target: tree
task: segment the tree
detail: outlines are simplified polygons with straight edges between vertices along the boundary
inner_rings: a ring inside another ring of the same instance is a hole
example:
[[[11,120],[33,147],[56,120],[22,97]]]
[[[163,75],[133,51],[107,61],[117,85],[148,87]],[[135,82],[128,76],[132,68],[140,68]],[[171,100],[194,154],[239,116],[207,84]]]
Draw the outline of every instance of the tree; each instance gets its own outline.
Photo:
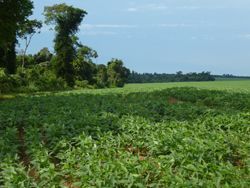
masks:
[[[118,59],[113,59],[109,62],[108,63],[107,71],[108,79],[108,83],[110,87],[123,87],[126,82],[127,79],[130,73],[129,69],[123,66],[123,61]]]
[[[75,44],[74,38],[84,17],[88,13],[84,11],[84,10],[63,4],[57,4],[50,7],[45,7],[44,13],[46,18],[45,24],[51,24],[55,25],[56,36],[54,42],[55,42],[56,62],[56,68],[57,76],[64,78],[69,86],[74,86],[73,69],[72,62],[73,62],[75,55],[74,42]]]
[[[50,62],[53,56],[53,55],[46,46],[45,48],[43,48],[36,54],[34,56],[35,62],[38,64],[43,63],[47,62],[46,63]]]
[[[107,67],[105,65],[101,64],[99,65],[97,65],[97,70],[96,79],[96,83],[99,88],[103,88],[108,86],[108,82]]]
[[[23,57],[23,52],[20,53],[22,54],[17,54],[16,58],[17,66],[20,66],[21,67],[23,63],[23,59],[24,57],[25,65],[26,66],[36,65],[35,64],[35,60],[33,55],[29,54],[28,54],[24,56]],[[22,71],[23,73],[23,70]]]
[[[1,60],[0,65],[6,68],[8,73],[14,74],[16,70],[16,54],[15,49],[17,41],[17,35],[18,31],[27,20],[28,18],[32,13],[33,5],[32,1],[28,0],[1,0],[0,3],[0,62]]]
[[[209,72],[202,72],[200,73],[192,72],[185,74],[184,74],[180,71],[175,74],[171,74],[161,73],[163,74],[155,73],[143,73],[141,74],[136,72],[132,72],[132,74],[130,74],[128,79],[127,82],[130,83],[158,83],[171,82],[175,82],[198,81],[214,81],[215,79],[215,77]]]
[[[4,60],[5,53],[4,48],[0,46],[0,67],[4,67],[5,65],[5,61],[4,63],[5,59]]]
[[[87,61],[92,61],[92,59],[94,59],[98,57],[98,53],[94,50],[91,48],[87,46],[81,45],[80,43],[78,50],[78,56],[84,57],[83,58]]]
[[[25,46],[23,51],[22,52],[22,70],[23,70],[25,62],[25,58],[27,51],[28,48],[31,42],[32,37],[36,34],[39,29],[41,29],[42,25],[42,22],[35,20],[27,20],[20,28],[18,32],[18,35],[20,38],[25,40]]]
[[[94,75],[96,71],[96,65],[94,64],[92,59],[97,58],[98,56],[97,52],[89,47],[88,46],[80,45],[79,46],[78,50],[77,48],[76,58],[74,62],[73,61],[73,66],[75,77],[79,80],[86,80],[91,84],[93,84],[94,80]]]

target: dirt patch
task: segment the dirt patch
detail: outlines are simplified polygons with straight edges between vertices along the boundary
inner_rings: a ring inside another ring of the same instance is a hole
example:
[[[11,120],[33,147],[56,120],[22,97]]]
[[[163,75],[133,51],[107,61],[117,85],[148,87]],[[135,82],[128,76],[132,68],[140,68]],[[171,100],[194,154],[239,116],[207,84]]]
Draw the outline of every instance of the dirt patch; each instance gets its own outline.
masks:
[[[37,170],[33,167],[31,167],[31,161],[29,155],[27,153],[27,147],[25,143],[25,133],[24,126],[19,126],[18,129],[18,142],[19,140],[18,154],[20,162],[23,164],[27,171],[28,175],[36,180],[40,179],[39,178],[39,174]]]
[[[65,177],[66,181],[65,183],[64,181],[64,186],[68,188],[81,188],[78,186],[73,185],[74,183],[72,182],[74,182],[72,177],[68,176]]]
[[[244,168],[245,167],[245,163],[240,159],[236,160],[233,162],[233,165],[239,167],[240,168]]]
[[[33,178],[37,181],[39,181],[40,177],[38,172],[35,168],[31,168],[28,172],[28,175]]]
[[[72,182],[65,182],[64,185],[65,187],[70,188],[81,188],[79,187],[74,186]]]
[[[134,155],[138,155],[140,161],[142,161],[146,160],[146,158],[148,155],[148,149],[144,147],[144,148],[133,147],[132,145],[128,145],[130,146],[126,146],[125,149],[126,151],[132,153]]]
[[[10,100],[15,98],[15,96],[11,95],[1,95],[0,93],[0,102],[6,100]]]
[[[171,105],[179,103],[180,101],[177,99],[173,97],[169,97],[168,100],[168,104],[173,104]]]
[[[246,166],[246,165],[241,156],[239,153],[234,154],[231,158],[230,161],[234,166],[235,166],[239,168],[245,168]]]
[[[25,133],[23,125],[22,127],[21,125],[18,129],[18,138],[19,142],[18,153],[20,161],[26,168],[28,168],[30,164],[30,159],[28,155],[27,154],[27,148],[25,144]]]

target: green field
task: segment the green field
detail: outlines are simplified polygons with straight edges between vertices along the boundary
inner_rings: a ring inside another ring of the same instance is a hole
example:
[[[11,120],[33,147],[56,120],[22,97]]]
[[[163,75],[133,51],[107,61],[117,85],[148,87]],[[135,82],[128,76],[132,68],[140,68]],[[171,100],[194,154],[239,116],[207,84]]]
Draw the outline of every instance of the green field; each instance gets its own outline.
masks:
[[[2,96],[0,107],[0,187],[66,187],[70,188],[81,187],[233,187],[250,187],[250,81],[218,81],[214,82],[198,82],[155,84],[128,84],[125,88],[96,90],[82,90],[54,93],[43,93],[32,95]]]
[[[195,87],[203,89],[222,90],[226,90],[234,92],[250,92],[250,80],[228,80],[228,81],[202,82],[180,82],[152,84],[132,84],[126,85],[125,89],[133,91],[134,90],[140,90],[145,91],[157,89],[163,89],[175,87]]]
[[[91,89],[81,90],[68,91],[64,92],[60,92],[58,93],[59,95],[70,94],[70,93],[75,94],[82,94],[86,93],[93,94],[97,94],[118,93],[122,93],[145,92],[149,92],[162,90],[170,88],[189,87],[194,87],[200,89],[217,90],[221,90],[229,92],[234,92],[249,93],[250,91],[250,80],[234,80],[232,81],[226,81],[204,82],[182,82],[164,83],[160,83],[138,84],[126,84],[124,88],[102,89],[95,90]],[[43,94],[45,93],[41,93],[39,94]]]

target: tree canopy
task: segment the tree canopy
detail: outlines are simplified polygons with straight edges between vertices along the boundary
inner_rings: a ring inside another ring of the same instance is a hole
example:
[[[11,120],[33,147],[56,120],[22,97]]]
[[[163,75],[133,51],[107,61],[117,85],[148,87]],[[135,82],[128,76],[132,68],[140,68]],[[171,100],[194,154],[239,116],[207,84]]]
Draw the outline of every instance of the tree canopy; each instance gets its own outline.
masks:
[[[1,1],[0,2],[0,66],[5,67],[9,73],[13,74],[14,72],[15,74],[16,66],[16,54],[15,49],[17,40],[17,36],[18,32],[23,25],[28,19],[28,18],[32,13],[33,5],[32,1],[28,0],[3,0]]]
[[[45,7],[44,12],[46,19],[45,23],[55,25],[56,36],[54,42],[55,42],[56,62],[57,63],[56,68],[58,76],[64,78],[69,86],[73,86],[74,84],[73,74],[74,74],[72,63],[74,59],[75,55],[74,43],[75,43],[74,37],[77,32],[82,21],[87,12],[81,9],[72,7],[65,4],[58,4],[49,7]]]
[[[108,63],[107,71],[108,79],[108,83],[110,87],[123,87],[130,73],[129,69],[128,69],[123,65],[123,61],[118,59],[113,59],[109,62]]]
[[[64,89],[69,86],[71,88],[94,88],[117,87],[122,87],[125,83],[129,73],[129,69],[125,68],[122,61],[117,59],[113,59],[106,65],[103,64],[99,65],[94,63],[94,59],[98,57],[98,53],[90,47],[83,45],[76,35],[79,30],[79,26],[87,13],[85,10],[64,4],[57,4],[50,6],[44,8],[45,23],[52,26],[55,30],[54,51],[50,52],[47,46],[35,54],[27,54],[29,45],[33,36],[40,31],[43,22],[36,20],[32,20],[28,17],[32,14],[33,4],[31,0],[0,0],[0,72],[5,73],[0,75],[0,92],[12,92],[21,90],[34,91],[39,91],[59,89]],[[19,40],[24,40],[24,48],[17,53],[16,46]]]

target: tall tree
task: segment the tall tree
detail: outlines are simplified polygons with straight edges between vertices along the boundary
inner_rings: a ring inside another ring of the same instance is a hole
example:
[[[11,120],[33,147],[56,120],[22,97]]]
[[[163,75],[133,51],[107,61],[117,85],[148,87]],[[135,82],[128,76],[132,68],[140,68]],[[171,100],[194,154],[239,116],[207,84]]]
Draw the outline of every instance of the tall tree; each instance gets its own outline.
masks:
[[[23,50],[22,51],[22,70],[23,70],[25,62],[25,57],[29,46],[34,35],[38,32],[40,32],[39,29],[41,29],[42,26],[42,22],[37,20],[28,20],[23,24],[21,25],[19,30],[18,32],[18,36],[25,41],[25,45]]]
[[[97,58],[98,56],[97,52],[89,47],[88,46],[80,45],[79,44],[79,48],[77,50],[76,57],[77,57],[75,61],[73,63],[74,72],[75,76],[78,80],[86,80],[89,82],[87,83],[93,84],[94,80],[93,78],[96,71],[96,65],[94,64],[92,59]]]
[[[75,35],[79,29],[79,26],[87,12],[81,9],[72,7],[65,4],[58,4],[49,7],[45,7],[44,14],[46,18],[46,23],[49,24],[55,25],[56,36],[54,42],[55,42],[56,62],[56,68],[57,76],[64,78],[69,86],[74,86],[74,77],[73,79],[74,73],[72,63],[74,59],[75,55],[74,42],[75,44]]]
[[[0,3],[0,62],[1,60],[0,65],[6,68],[8,72],[12,74],[15,73],[16,69],[16,54],[15,49],[17,41],[17,34],[20,27],[27,21],[28,17],[32,14],[33,4],[31,0],[1,0]]]
[[[130,70],[123,66],[123,61],[118,59],[113,59],[109,62],[108,63],[107,71],[108,79],[108,83],[110,87],[123,87],[126,82],[127,79],[130,73]]]

